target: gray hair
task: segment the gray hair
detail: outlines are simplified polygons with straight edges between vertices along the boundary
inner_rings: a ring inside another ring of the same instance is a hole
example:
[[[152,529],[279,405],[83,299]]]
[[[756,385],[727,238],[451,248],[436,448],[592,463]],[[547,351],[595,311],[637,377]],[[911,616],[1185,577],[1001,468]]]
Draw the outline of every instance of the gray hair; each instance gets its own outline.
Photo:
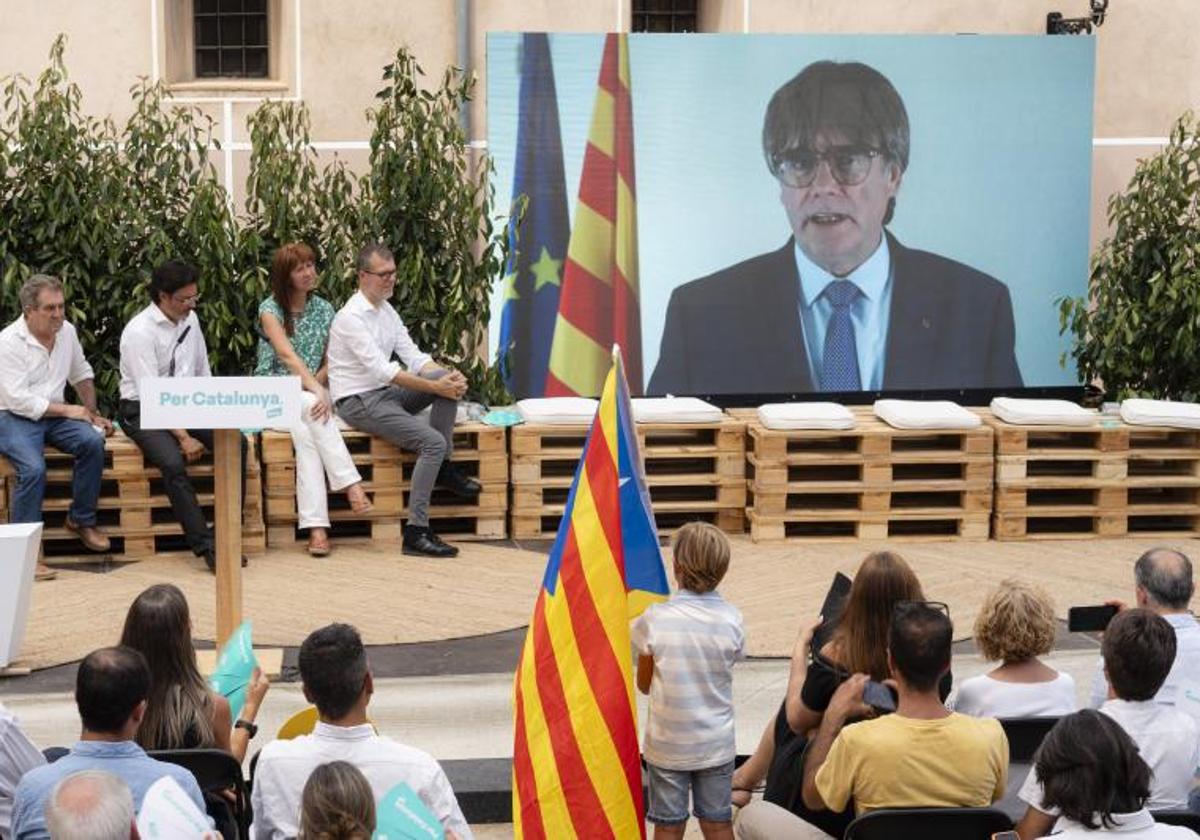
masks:
[[[18,295],[22,311],[28,311],[36,308],[39,295],[43,290],[62,291],[62,283],[58,278],[45,274],[35,274],[26,281],[20,289]]]
[[[131,791],[123,780],[112,774],[96,770],[85,770],[66,776],[55,785],[45,804],[45,822],[52,840],[129,840],[134,819],[134,806]]]
[[[1144,589],[1154,605],[1173,610],[1186,610],[1194,592],[1194,586],[1192,565],[1188,557],[1178,550],[1166,548],[1154,548],[1141,555],[1135,563],[1135,584]]]
[[[392,251],[387,246],[380,242],[373,242],[364,246],[358,253],[356,261],[356,269],[359,271],[368,271],[371,265],[372,258],[377,256],[383,260],[394,260],[394,256]]]

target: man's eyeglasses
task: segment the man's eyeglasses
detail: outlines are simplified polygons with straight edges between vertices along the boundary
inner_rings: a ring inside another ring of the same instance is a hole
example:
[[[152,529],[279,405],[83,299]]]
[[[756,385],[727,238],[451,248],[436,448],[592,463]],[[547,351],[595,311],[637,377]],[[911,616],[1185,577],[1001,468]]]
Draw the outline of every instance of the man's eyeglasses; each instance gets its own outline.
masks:
[[[179,303],[187,305],[195,305],[200,299],[200,293],[186,296],[172,295],[173,299]]]
[[[809,150],[795,150],[771,157],[771,172],[787,186],[798,188],[808,187],[815,181],[821,162],[825,162],[832,177],[842,186],[853,186],[862,183],[869,173],[873,159],[883,153],[877,149],[853,146],[831,147],[822,153]]]
[[[375,276],[383,280],[390,280],[395,278],[398,272],[394,269],[384,272],[379,272],[366,269],[362,269],[362,272],[371,275]]]

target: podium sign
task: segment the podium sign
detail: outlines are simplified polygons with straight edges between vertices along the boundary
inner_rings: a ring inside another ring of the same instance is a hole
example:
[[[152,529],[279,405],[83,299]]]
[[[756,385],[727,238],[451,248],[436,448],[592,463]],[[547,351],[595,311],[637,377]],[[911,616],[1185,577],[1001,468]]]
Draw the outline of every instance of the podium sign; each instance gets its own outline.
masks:
[[[299,377],[264,377],[150,377],[139,380],[141,427],[145,429],[205,429],[288,428],[300,420],[301,386]]]
[[[41,522],[0,525],[0,594],[0,668],[6,668],[17,657],[23,642],[33,580],[43,526]]]

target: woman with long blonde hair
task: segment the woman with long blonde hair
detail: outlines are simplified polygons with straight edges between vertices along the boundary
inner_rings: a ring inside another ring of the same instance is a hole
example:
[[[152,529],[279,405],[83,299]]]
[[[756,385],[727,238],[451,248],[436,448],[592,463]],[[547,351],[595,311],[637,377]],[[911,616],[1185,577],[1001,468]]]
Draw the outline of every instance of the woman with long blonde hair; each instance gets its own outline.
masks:
[[[311,773],[303,789],[302,796],[298,840],[370,840],[376,827],[376,805],[372,789],[364,775],[354,765],[344,761],[333,761],[317,766]]]

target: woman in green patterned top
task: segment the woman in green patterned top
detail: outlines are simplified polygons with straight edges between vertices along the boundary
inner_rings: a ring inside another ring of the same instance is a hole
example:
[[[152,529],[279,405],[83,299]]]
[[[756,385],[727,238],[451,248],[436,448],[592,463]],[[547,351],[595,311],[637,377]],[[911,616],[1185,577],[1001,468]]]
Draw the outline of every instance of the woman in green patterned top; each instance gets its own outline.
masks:
[[[316,557],[330,553],[328,503],[325,480],[333,491],[345,490],[353,512],[365,515],[372,507],[336,422],[327,387],[326,348],[334,311],[330,303],[312,293],[317,281],[313,251],[302,242],[282,245],[273,256],[270,274],[272,294],[259,305],[261,336],[258,347],[256,375],[274,376],[295,375],[301,378],[302,390],[301,422],[288,429],[294,441],[296,464],[298,527],[309,530],[308,551]]]

